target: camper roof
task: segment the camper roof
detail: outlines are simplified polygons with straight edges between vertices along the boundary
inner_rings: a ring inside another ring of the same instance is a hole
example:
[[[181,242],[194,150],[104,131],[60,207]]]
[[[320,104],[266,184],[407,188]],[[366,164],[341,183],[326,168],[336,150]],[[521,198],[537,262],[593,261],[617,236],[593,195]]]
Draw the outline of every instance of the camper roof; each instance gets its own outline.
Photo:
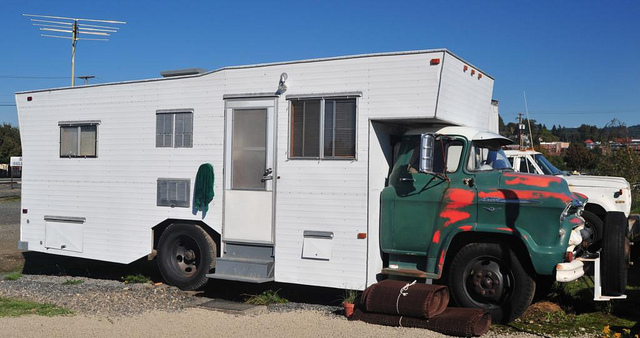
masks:
[[[156,81],[167,81],[190,77],[199,77],[214,73],[228,70],[254,68],[302,63],[323,62],[337,60],[389,56],[420,54],[443,52],[448,54],[456,58],[490,78],[493,79],[490,75],[469,63],[446,49],[442,48],[441,49],[421,50],[397,52],[377,53],[341,56],[335,57],[321,58],[301,60],[247,65],[225,67],[207,72],[201,72],[196,74],[171,76],[169,77],[145,79],[88,85],[72,87],[64,87],[18,92],[15,94],[25,94],[45,91],[74,89],[121,84]]]

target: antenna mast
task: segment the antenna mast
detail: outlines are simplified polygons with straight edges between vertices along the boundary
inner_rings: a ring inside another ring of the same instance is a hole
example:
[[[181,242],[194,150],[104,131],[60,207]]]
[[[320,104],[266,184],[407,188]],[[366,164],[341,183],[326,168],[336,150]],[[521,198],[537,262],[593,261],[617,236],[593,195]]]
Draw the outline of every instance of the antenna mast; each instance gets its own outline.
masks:
[[[54,16],[23,14],[23,16],[36,18],[31,20],[34,26],[42,26],[41,31],[50,31],[60,33],[66,33],[71,35],[55,35],[41,34],[42,37],[72,39],[71,79],[71,87],[75,86],[75,54],[77,41],[81,40],[102,41],[108,41],[108,39],[79,38],[80,35],[95,35],[107,37],[111,35],[110,33],[116,33],[120,27],[102,26],[85,23],[88,22],[105,23],[114,25],[119,24],[126,24],[126,22],[110,20],[102,20],[75,18]],[[53,19],[56,21],[46,20],[42,19]]]

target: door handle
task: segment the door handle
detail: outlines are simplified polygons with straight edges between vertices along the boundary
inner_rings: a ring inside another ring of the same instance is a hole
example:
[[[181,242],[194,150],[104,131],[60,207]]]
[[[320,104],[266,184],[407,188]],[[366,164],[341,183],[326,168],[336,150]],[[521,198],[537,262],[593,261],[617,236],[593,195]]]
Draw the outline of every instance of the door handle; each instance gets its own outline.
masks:
[[[272,172],[272,168],[267,168],[263,174],[261,181],[262,182],[264,182],[268,180],[272,180],[273,179]]]

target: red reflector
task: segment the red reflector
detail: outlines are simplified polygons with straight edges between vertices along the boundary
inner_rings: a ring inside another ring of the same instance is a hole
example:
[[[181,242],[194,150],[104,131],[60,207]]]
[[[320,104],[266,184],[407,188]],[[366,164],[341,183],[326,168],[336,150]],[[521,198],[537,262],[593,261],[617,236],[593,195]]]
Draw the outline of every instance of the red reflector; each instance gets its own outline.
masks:
[[[482,78],[482,74],[480,72],[478,75],[478,79],[481,79]]]
[[[438,58],[434,59],[431,59],[430,62],[431,65],[436,65],[440,64],[440,59],[436,59]]]
[[[358,233],[357,238],[360,239],[366,239],[367,235],[366,233]]]
[[[565,262],[570,262],[574,260],[573,253],[574,252],[566,252],[565,257]]]
[[[463,70],[465,73],[468,69],[468,66],[466,65],[464,65]]]
[[[471,75],[473,76],[475,74],[475,70],[471,70]]]
[[[27,96],[27,101],[32,101],[33,98],[30,96],[28,98]]]

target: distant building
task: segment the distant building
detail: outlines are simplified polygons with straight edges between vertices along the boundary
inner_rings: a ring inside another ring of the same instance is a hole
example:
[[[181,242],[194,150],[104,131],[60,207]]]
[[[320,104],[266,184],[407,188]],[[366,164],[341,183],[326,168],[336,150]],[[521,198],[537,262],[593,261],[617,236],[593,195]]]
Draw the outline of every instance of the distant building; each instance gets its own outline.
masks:
[[[568,147],[569,147],[570,143],[568,142],[540,142],[540,147],[545,149],[548,151],[550,155],[559,155],[565,152]]]
[[[585,147],[590,150],[596,148],[596,142],[593,141],[589,139],[588,138],[585,142]]]

